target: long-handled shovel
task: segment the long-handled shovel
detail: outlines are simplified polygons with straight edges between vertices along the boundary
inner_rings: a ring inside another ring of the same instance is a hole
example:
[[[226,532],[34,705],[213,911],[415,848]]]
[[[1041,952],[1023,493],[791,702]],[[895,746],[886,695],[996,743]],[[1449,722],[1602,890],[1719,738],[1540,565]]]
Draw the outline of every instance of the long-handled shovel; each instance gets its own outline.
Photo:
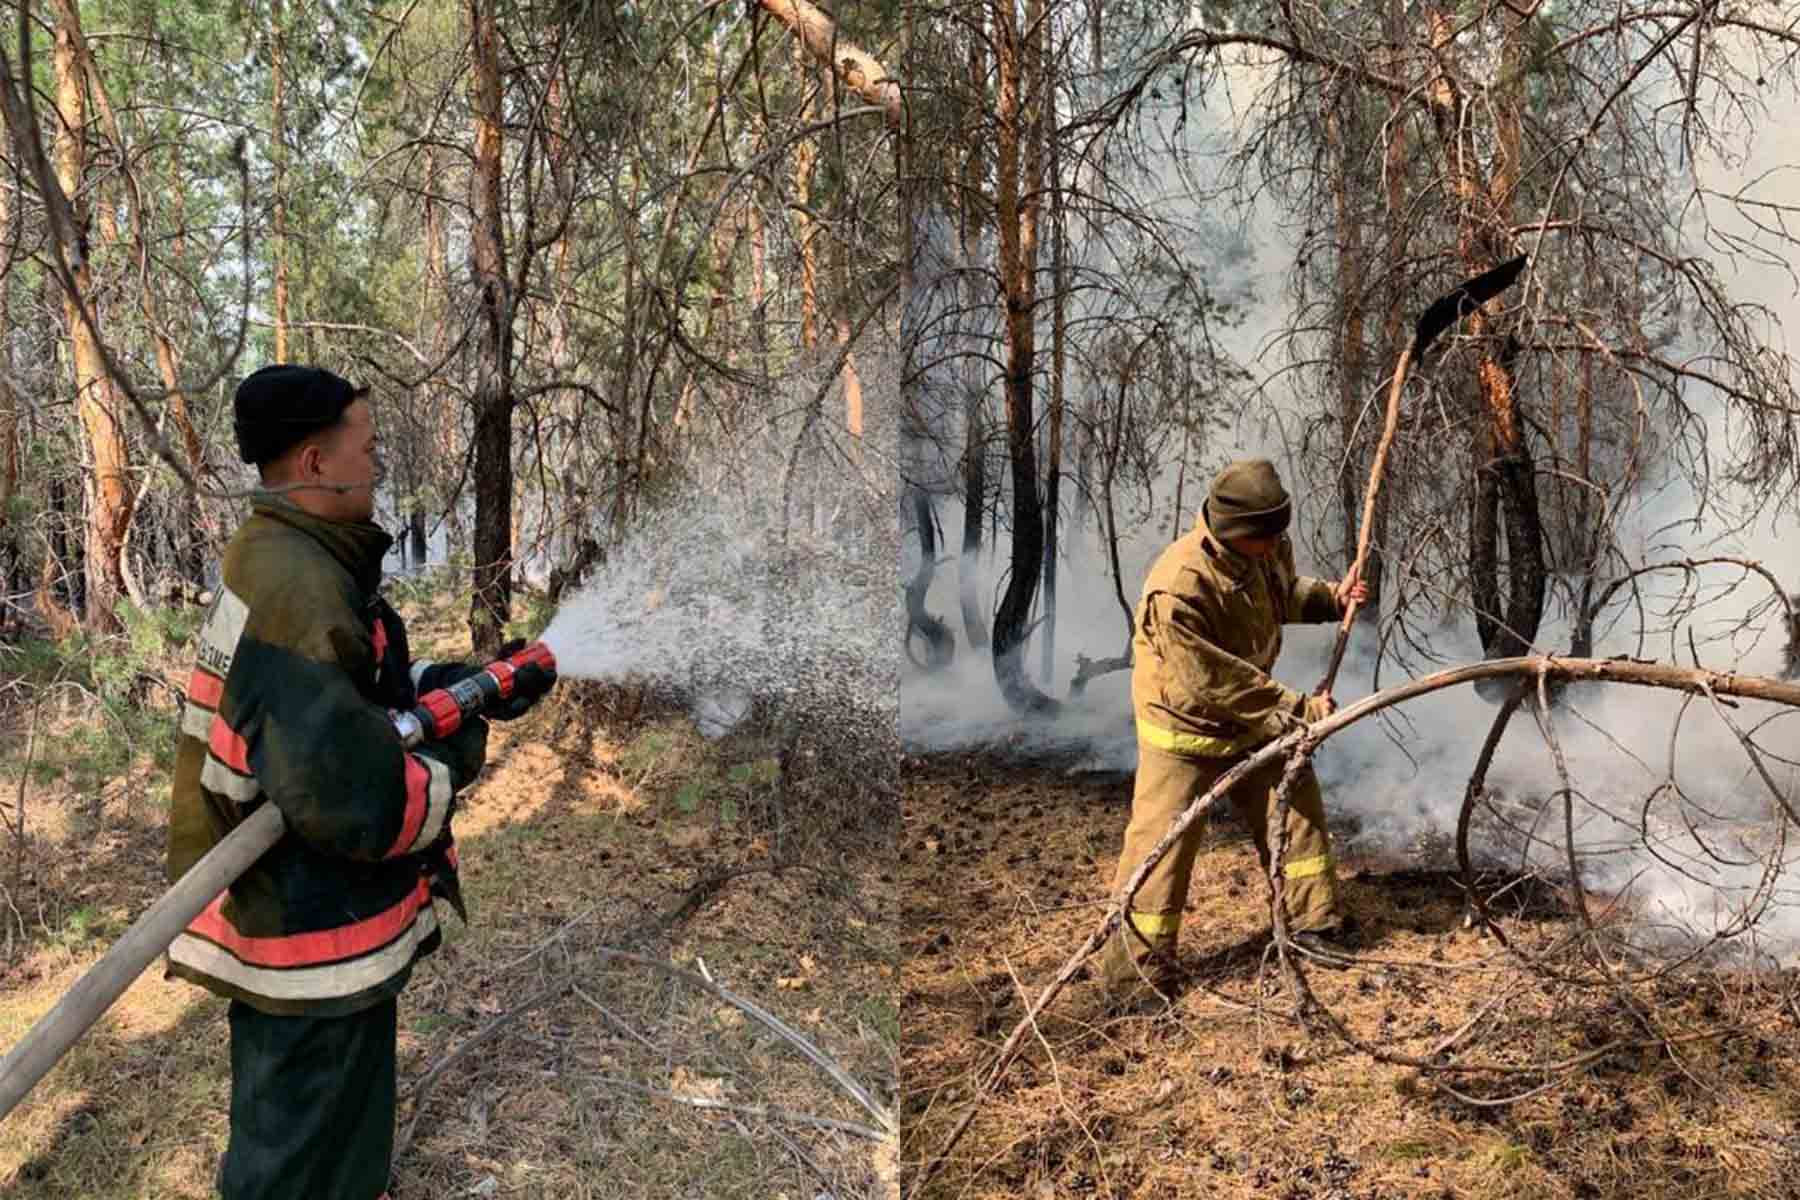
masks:
[[[1364,500],[1356,555],[1347,578],[1361,578],[1369,548],[1376,499],[1383,481],[1387,459],[1396,434],[1403,386],[1410,368],[1440,334],[1512,284],[1525,267],[1529,256],[1521,255],[1468,280],[1432,303],[1418,320],[1414,334],[1400,356],[1390,388],[1382,437],[1378,444]],[[1326,674],[1313,694],[1326,695],[1332,690],[1359,606],[1354,600],[1346,607]]]

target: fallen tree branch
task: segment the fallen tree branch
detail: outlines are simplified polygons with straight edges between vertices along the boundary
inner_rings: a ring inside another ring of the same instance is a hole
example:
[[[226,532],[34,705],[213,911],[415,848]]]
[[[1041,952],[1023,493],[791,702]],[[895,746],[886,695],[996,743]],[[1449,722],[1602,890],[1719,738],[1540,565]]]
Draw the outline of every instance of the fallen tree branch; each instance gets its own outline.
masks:
[[[707,991],[739,1009],[778,1035],[827,1074],[872,1115],[892,1134],[898,1134],[897,1119],[843,1068],[790,1026],[752,1001],[739,996],[708,978],[661,960],[605,946],[594,947],[594,953],[644,966]]]
[[[984,1078],[979,1082],[965,1112],[943,1144],[922,1169],[914,1188],[924,1188],[941,1170],[1019,1050],[1025,1036],[1084,963],[1117,930],[1134,896],[1150,873],[1187,830],[1253,771],[1303,746],[1313,747],[1353,724],[1386,709],[1449,688],[1488,679],[1540,678],[1559,681],[1632,684],[1700,695],[1714,694],[1754,699],[1800,708],[1800,682],[1623,659],[1584,659],[1526,656],[1489,660],[1435,672],[1368,696],[1311,726],[1299,728],[1261,747],[1224,774],[1207,792],[1189,804],[1130,875],[1101,921],[1060,969],[1011,1032]],[[1475,1070],[1475,1065],[1449,1066],[1375,1050],[1330,1018],[1347,1043],[1384,1061],[1431,1070]]]
[[[525,1014],[570,992],[576,981],[570,976],[547,985],[491,1020],[436,1062],[420,1077],[399,1092],[395,1102],[413,1097],[414,1111],[405,1131],[396,1144],[392,1159],[397,1162],[411,1145],[430,1090],[447,1069]],[[732,874],[725,873],[703,879],[688,891],[680,904],[650,924],[628,934],[625,939],[628,944],[644,941],[683,921],[713,896]],[[591,913],[591,909],[568,923],[545,943],[546,948]]]
[[[874,1141],[888,1140],[893,1134],[860,1123],[818,1116],[772,1106],[751,1105],[683,1094],[616,1077],[594,1076],[588,1078],[602,1086],[617,1087],[703,1109],[725,1111],[769,1119],[809,1125],[819,1128],[848,1133]]]
[[[1095,679],[1114,672],[1130,670],[1134,664],[1129,646],[1124,654],[1114,657],[1092,659],[1077,653],[1077,669],[1071,681],[1070,688],[1071,698],[1081,695],[1088,683]]]

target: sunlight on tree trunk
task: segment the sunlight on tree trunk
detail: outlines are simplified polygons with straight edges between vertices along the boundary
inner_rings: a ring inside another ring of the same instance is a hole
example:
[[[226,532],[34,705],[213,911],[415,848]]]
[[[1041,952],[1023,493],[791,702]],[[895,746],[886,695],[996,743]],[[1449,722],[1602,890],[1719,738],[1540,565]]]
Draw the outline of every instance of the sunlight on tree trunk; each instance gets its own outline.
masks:
[[[92,302],[94,283],[90,258],[84,253],[70,263],[78,296],[63,295],[63,306],[72,352],[77,412],[91,455],[91,474],[84,488],[88,498],[84,623],[96,632],[118,632],[123,628],[115,609],[125,590],[120,553],[131,514],[130,456],[115,389],[105,368],[96,334],[99,314],[90,307],[85,321],[81,306]],[[58,181],[76,209],[78,224],[85,233],[87,204],[82,194],[86,178],[87,95],[79,55],[81,31],[75,0],[56,0],[57,20],[53,55],[59,122],[54,151]]]

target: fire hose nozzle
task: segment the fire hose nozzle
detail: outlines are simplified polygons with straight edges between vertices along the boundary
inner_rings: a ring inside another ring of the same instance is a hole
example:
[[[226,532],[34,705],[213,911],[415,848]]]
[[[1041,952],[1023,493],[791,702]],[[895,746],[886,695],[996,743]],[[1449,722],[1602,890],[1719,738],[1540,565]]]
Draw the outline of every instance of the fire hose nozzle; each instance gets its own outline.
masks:
[[[423,741],[441,739],[452,734],[470,717],[513,698],[517,671],[527,666],[539,667],[551,673],[556,671],[555,655],[542,641],[531,644],[510,657],[489,663],[480,671],[447,687],[433,690],[419,697],[416,706],[407,713],[393,713],[393,722],[403,744],[409,748]]]

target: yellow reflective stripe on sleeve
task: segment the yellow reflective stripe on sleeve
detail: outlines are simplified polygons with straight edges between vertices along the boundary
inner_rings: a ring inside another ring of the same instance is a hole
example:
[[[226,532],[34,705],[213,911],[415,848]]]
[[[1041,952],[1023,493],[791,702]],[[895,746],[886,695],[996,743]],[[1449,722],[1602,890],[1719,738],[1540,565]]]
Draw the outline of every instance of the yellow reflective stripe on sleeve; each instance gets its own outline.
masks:
[[[1259,738],[1254,734],[1242,735],[1234,740],[1198,734],[1176,732],[1157,726],[1139,717],[1136,723],[1138,737],[1148,745],[1172,754],[1194,757],[1229,757],[1234,756],[1258,744]]]
[[[1181,913],[1165,914],[1142,913],[1134,911],[1129,914],[1131,924],[1140,934],[1147,938],[1169,935],[1178,932],[1181,921]]]
[[[1284,864],[1284,877],[1291,879],[1306,878],[1324,874],[1329,871],[1332,865],[1332,857],[1328,854],[1290,861]]]

